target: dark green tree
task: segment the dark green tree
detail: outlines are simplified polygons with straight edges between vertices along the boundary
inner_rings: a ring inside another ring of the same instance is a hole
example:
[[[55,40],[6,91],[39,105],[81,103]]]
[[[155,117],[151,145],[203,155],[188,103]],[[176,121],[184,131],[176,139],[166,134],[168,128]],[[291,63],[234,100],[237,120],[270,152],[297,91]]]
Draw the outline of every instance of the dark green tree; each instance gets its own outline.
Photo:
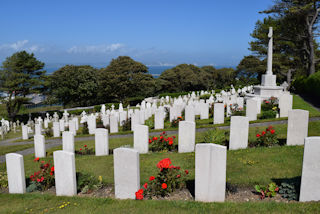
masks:
[[[237,67],[237,76],[241,82],[247,85],[248,84],[257,84],[261,78],[261,75],[265,73],[266,71],[266,63],[262,61],[257,57],[252,55],[248,55],[250,56],[246,56],[242,59]]]
[[[148,73],[148,68],[143,64],[134,60],[127,56],[120,56],[117,58],[112,60],[109,65],[105,68],[101,69],[101,74],[99,80],[99,95],[100,99],[104,102],[109,101],[123,101],[130,97],[144,97],[153,95],[155,88],[155,81],[152,75]]]
[[[97,102],[98,85],[98,81],[99,71],[96,69],[88,65],[74,66],[76,65],[66,65],[53,73],[50,78],[50,92],[51,96],[50,99],[54,102],[59,102],[66,106],[86,106],[94,104]]]
[[[310,75],[316,72],[316,65],[320,60],[317,56],[317,45],[315,39],[317,35],[319,18],[320,6],[320,0],[274,0],[275,3],[270,9],[263,11],[263,13],[274,14],[274,17],[282,22],[281,24],[282,28],[282,32],[286,32],[282,39],[285,41],[292,42],[298,45],[297,49],[302,56],[306,56],[306,60],[303,61],[305,66],[307,69],[307,74]]]
[[[33,53],[28,53],[25,51],[15,53],[4,61],[2,65],[2,69],[0,71],[0,88],[3,97],[2,102],[6,104],[6,108],[10,119],[14,119],[23,104],[28,102],[27,94],[28,95],[35,93],[39,93],[43,87],[43,76],[45,75],[45,71],[43,71],[44,63],[40,61],[35,58]]]
[[[203,89],[203,86],[201,85],[200,76],[199,76],[201,72],[200,68],[194,65],[190,64],[180,64],[173,68],[166,70],[162,73],[158,79],[158,83],[161,84],[162,91],[167,92],[178,92],[195,90],[199,90]]]

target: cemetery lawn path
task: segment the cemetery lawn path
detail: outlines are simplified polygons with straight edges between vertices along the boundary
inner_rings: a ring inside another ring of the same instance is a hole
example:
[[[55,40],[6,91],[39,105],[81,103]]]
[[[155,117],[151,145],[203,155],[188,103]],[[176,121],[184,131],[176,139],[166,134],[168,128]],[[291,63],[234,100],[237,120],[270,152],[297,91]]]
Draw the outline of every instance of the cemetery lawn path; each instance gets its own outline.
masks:
[[[191,201],[185,201],[147,200],[143,201],[127,200],[119,200],[104,198],[69,197],[57,197],[52,195],[32,194],[16,195],[0,194],[0,198],[1,204],[0,209],[0,213],[59,213],[76,214],[99,213],[128,213],[132,214],[155,213],[320,213],[320,208],[319,203],[314,202],[308,203],[289,203],[263,202],[254,202],[236,203],[232,202],[216,203],[206,203]]]

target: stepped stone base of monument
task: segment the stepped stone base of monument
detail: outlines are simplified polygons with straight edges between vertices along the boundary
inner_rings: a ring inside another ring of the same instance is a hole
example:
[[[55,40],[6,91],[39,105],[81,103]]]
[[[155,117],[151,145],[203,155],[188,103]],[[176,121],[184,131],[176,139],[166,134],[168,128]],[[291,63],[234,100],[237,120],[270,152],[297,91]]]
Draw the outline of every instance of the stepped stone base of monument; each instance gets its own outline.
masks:
[[[284,88],[281,86],[254,86],[254,94],[247,94],[246,97],[259,97],[263,99],[267,99],[271,97],[275,97],[279,98],[283,93],[284,92]]]
[[[264,74],[266,75],[262,75],[261,84],[263,86],[276,86],[276,75]]]

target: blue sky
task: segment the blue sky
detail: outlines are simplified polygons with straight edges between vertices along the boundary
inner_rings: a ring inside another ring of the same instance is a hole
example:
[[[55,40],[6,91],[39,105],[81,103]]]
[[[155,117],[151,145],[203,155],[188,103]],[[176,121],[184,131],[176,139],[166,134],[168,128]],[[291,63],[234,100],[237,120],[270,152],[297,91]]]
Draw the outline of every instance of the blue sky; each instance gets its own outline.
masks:
[[[111,59],[121,55],[127,55],[138,61],[148,65],[174,65],[182,63],[201,65],[230,66],[236,66],[244,56],[249,54],[248,43],[251,39],[250,34],[253,30],[257,20],[266,17],[258,12],[268,8],[272,5],[272,0],[226,0],[222,1],[214,0],[125,0],[89,0],[85,1],[79,0],[56,0],[52,1],[42,0],[0,0],[0,24],[1,28],[0,45],[0,62],[16,51],[25,50],[35,53],[37,58],[49,65],[64,64],[90,64],[96,66],[107,65]]]

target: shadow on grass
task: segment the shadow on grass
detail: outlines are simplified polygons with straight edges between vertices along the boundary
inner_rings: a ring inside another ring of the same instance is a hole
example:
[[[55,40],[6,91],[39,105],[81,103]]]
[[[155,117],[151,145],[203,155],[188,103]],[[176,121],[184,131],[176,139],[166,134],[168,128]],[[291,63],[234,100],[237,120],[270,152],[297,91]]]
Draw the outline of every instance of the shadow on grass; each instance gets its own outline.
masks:
[[[192,180],[187,180],[186,183],[186,187],[189,191],[194,199],[195,197],[195,180],[194,179]]]

